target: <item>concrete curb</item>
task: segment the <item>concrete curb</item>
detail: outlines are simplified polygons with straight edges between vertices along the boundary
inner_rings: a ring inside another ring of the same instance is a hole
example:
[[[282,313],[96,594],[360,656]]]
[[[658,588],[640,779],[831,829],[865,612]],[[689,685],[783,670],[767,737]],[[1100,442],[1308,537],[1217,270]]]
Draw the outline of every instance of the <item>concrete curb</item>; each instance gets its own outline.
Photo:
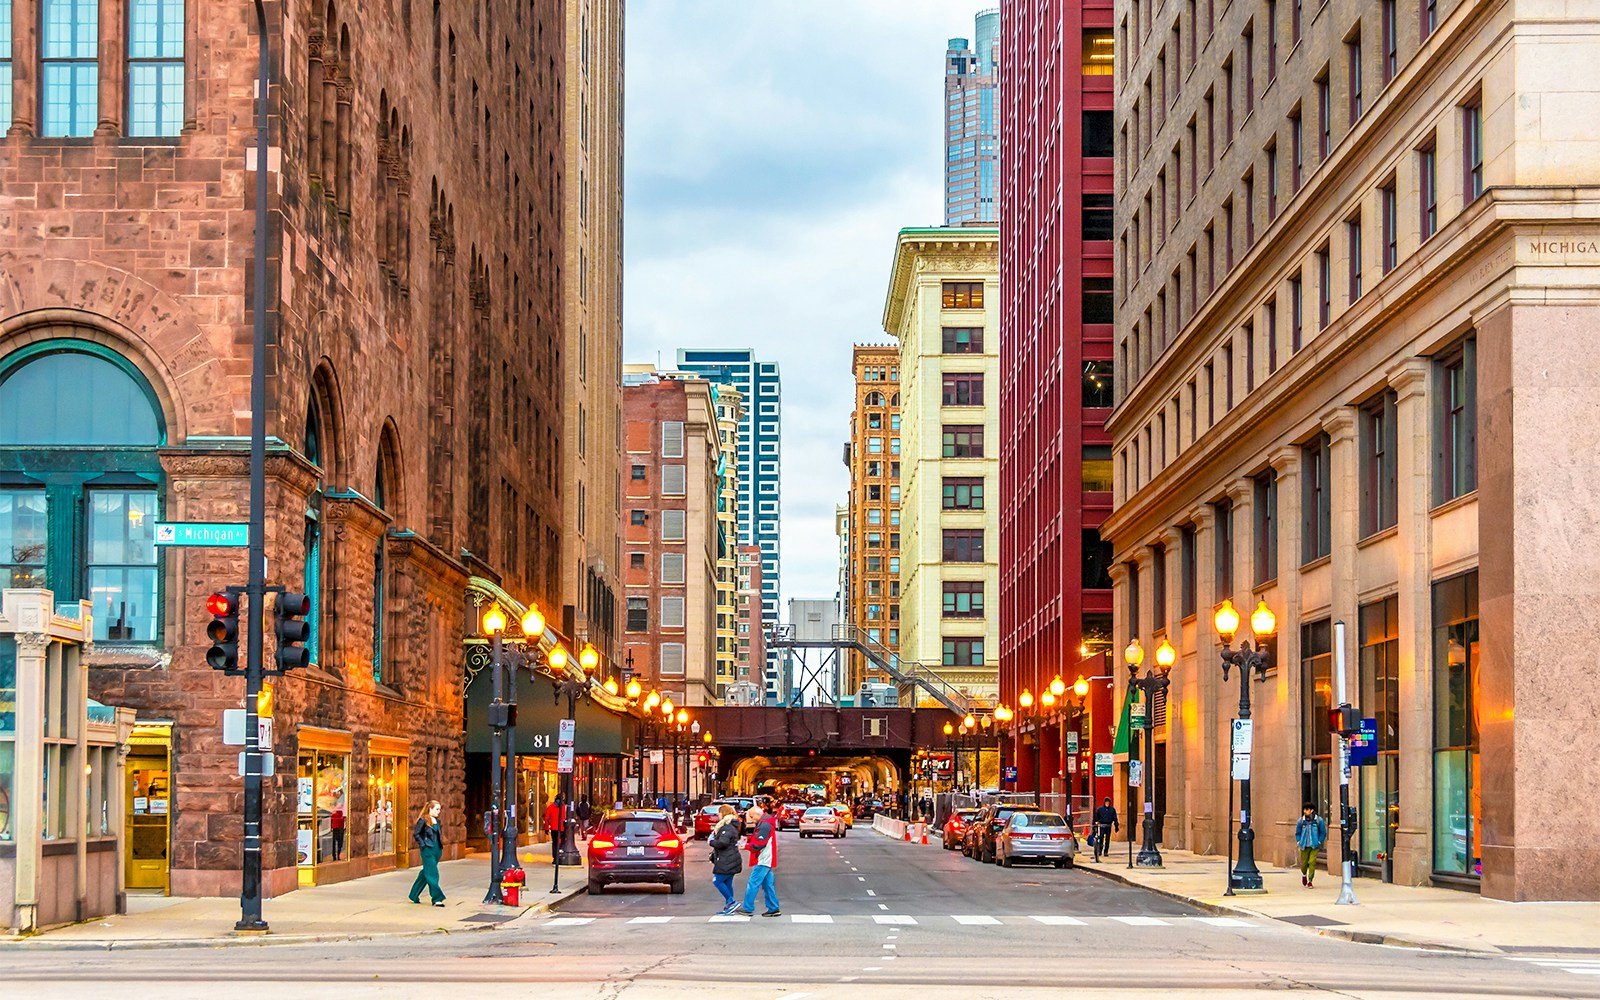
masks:
[[[1317,927],[1293,923],[1253,909],[1212,902],[1134,880],[1114,870],[1087,865],[1076,865],[1077,870],[1089,872],[1127,886],[1138,888],[1206,911],[1216,915],[1265,920],[1304,931],[1312,932],[1324,937],[1364,944],[1475,955],[1491,955],[1504,953],[1490,945],[1478,948],[1420,938],[1343,928]]]
[[[542,900],[526,907],[506,920],[428,929],[387,932],[325,934],[242,935],[219,938],[190,938],[114,940],[50,940],[49,932],[29,937],[0,939],[0,956],[8,950],[45,952],[142,951],[215,948],[289,946],[331,943],[398,940],[454,934],[467,934],[501,929],[554,909],[586,891],[586,887],[581,881],[575,888],[563,889],[558,898]]]

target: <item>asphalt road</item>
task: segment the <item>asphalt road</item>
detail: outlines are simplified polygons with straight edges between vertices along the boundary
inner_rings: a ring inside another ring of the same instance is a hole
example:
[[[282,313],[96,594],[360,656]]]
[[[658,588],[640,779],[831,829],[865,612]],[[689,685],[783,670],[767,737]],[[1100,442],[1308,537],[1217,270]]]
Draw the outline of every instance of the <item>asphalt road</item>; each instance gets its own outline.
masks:
[[[1164,994],[1221,1000],[1269,991],[1349,997],[1600,997],[1600,956],[1549,955],[1549,962],[1412,951],[1331,940],[1291,925],[1220,918],[1084,871],[983,866],[956,853],[890,841],[860,826],[842,841],[782,839],[778,867],[782,916],[720,919],[703,843],[690,847],[689,891],[678,897],[659,889],[621,890],[576,898],[554,914],[533,916],[485,933],[302,947],[244,947],[98,953],[0,952],[0,996],[46,1000],[89,995],[240,1000],[292,988],[294,997],[436,996],[460,983],[466,996],[491,996],[498,985],[545,998],[625,998],[633,1000],[724,994],[766,1000],[963,997],[1123,997]]]

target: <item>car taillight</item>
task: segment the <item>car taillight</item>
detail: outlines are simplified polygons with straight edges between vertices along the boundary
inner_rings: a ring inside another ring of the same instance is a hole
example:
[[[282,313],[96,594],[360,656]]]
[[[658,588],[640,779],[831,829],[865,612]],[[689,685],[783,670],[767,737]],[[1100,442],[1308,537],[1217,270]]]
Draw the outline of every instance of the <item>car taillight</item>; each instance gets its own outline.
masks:
[[[682,845],[678,838],[673,837],[671,838],[665,838],[658,841],[656,847],[663,849],[680,849]]]
[[[592,838],[589,845],[591,849],[610,849],[616,846],[613,840],[598,837]]]
[[[1051,840],[1064,840],[1069,839],[1069,834],[1061,834],[1053,833],[1048,835]]]

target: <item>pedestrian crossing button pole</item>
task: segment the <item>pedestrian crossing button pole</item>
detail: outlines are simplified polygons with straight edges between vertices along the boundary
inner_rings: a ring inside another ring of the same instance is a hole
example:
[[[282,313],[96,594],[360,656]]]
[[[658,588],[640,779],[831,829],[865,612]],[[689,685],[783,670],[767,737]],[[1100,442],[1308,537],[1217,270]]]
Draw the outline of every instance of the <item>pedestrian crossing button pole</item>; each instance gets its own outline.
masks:
[[[1358,711],[1346,702],[1346,686],[1345,623],[1341,620],[1335,623],[1335,667],[1337,707],[1331,710],[1331,730],[1334,743],[1334,754],[1340,769],[1339,830],[1341,853],[1341,890],[1335,905],[1357,905],[1353,887],[1354,860],[1351,841],[1356,827],[1354,810],[1350,806],[1349,786],[1351,765],[1349,739],[1359,728]]]

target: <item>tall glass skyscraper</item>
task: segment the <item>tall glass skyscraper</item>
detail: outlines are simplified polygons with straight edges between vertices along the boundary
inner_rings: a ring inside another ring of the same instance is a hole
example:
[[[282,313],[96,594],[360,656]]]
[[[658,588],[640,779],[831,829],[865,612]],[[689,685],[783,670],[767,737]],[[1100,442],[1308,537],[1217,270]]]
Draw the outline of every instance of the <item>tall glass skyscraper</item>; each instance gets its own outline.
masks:
[[[738,525],[740,545],[757,545],[761,554],[761,620],[764,631],[778,625],[781,572],[780,537],[781,380],[777,363],[758,360],[753,349],[678,349],[677,368],[714,382],[734,386],[744,395],[745,414],[737,436],[738,472]],[[776,651],[768,649],[764,666],[768,688],[777,681]]]
[[[948,226],[971,222],[998,222],[998,110],[997,106],[999,11],[991,8],[976,15],[975,45],[966,38],[950,38],[945,59],[947,154],[945,169],[945,221]]]

